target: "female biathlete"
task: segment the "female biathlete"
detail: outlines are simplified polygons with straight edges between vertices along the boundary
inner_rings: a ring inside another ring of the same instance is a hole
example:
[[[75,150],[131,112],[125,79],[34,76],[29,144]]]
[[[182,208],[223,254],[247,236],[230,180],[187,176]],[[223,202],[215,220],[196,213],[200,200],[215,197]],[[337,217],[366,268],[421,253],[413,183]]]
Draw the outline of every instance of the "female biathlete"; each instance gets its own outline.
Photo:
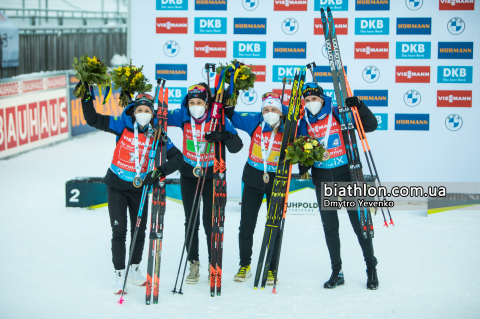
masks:
[[[351,182],[345,146],[339,122],[338,107],[332,105],[332,99],[323,93],[323,88],[313,83],[305,83],[301,91],[306,102],[305,106],[306,110],[304,118],[301,119],[298,130],[298,135],[315,137],[325,145],[329,155],[329,159],[322,162],[315,162],[312,168],[303,166],[299,165],[300,174],[305,174],[311,168],[312,172],[312,178],[315,188],[327,245],[330,255],[332,271],[330,279],[324,284],[324,288],[334,288],[345,283],[340,254],[339,223],[337,211],[321,209],[322,196],[321,191],[321,182]],[[377,260],[374,254],[371,236],[367,239],[363,238],[357,210],[347,210],[351,224],[361,246],[367,267],[367,289],[378,289],[378,280],[376,270]],[[347,107],[357,107],[365,132],[371,132],[376,130],[378,124],[376,118],[365,104],[356,97],[348,97],[345,102]]]
[[[181,152],[168,139],[167,152],[168,161],[147,175],[148,156],[153,140],[153,129],[157,123],[153,107],[153,97],[147,94],[139,94],[134,101],[125,108],[120,117],[116,117],[99,114],[95,111],[93,103],[94,97],[87,96],[88,101],[82,100],[82,106],[85,119],[89,126],[117,135],[116,146],[111,164],[103,181],[107,185],[108,207],[112,232],[111,248],[112,252],[112,259],[115,270],[115,281],[114,294],[121,294],[124,282],[126,249],[125,245],[127,230],[127,207],[129,212],[131,236],[133,237],[143,189],[142,184],[150,185],[160,177],[168,175],[179,169],[183,164]],[[128,275],[127,282],[141,286],[145,285],[146,280],[142,275],[139,267],[142,257],[145,239],[145,232],[148,215],[148,195],[144,202],[142,217],[132,257],[130,270]],[[155,163],[159,163],[160,152],[156,152]]]
[[[233,281],[244,282],[252,275],[250,269],[254,232],[260,208],[265,194],[267,201],[267,206],[270,201],[284,129],[283,114],[287,114],[287,108],[282,105],[279,93],[269,92],[262,95],[261,112],[249,113],[234,112],[233,108],[225,108],[226,114],[232,121],[235,128],[245,131],[252,137],[249,149],[249,156],[245,165],[242,178],[244,185],[242,196],[241,217],[239,232],[240,268]],[[267,278],[267,285],[273,285],[278,249],[279,245],[275,245],[270,268]],[[277,232],[277,241],[281,232]]]
[[[187,94],[184,98],[180,108],[168,112],[168,125],[179,127],[183,130],[183,157],[184,163],[181,169],[180,183],[185,216],[185,235],[189,234],[190,239],[192,228],[194,232],[191,247],[187,252],[190,265],[190,270],[186,280],[186,284],[196,284],[199,279],[199,243],[198,236],[200,217],[197,218],[195,225],[189,226],[190,215],[194,204],[193,214],[197,213],[201,194],[203,200],[203,224],[207,242],[209,262],[211,250],[210,244],[211,240],[213,201],[213,164],[214,160],[213,145],[204,153],[207,143],[224,142],[230,153],[236,153],[242,149],[243,144],[232,124],[228,118],[225,119],[225,132],[209,132],[211,120],[209,109],[213,101],[211,92],[206,83],[199,83],[188,88]],[[199,194],[201,188],[197,189],[198,179],[200,175],[201,167],[205,168],[208,166],[203,189],[203,193]],[[194,203],[195,194],[199,200]],[[195,216],[192,216],[191,222],[195,221]],[[187,241],[187,250],[189,245]]]

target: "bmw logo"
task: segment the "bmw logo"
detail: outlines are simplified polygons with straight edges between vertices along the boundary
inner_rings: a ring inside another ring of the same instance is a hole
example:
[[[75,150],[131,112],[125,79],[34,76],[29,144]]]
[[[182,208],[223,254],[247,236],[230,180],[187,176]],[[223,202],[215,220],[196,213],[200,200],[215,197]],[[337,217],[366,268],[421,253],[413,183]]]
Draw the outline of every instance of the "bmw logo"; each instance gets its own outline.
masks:
[[[418,10],[422,7],[423,3],[423,0],[406,0],[406,4],[407,8],[414,11]]]
[[[214,81],[215,79],[216,72],[213,72],[210,70],[209,69],[210,81]],[[205,80],[207,80],[207,76],[206,71],[204,66],[202,69],[202,75]]]
[[[259,2],[259,0],[242,0],[242,2],[243,6],[246,10],[251,11],[255,10],[258,6]]]
[[[170,40],[165,43],[163,48],[164,50],[165,55],[169,56],[167,57],[172,57],[176,56],[179,52],[180,48],[179,44],[175,41],[174,40]]]
[[[455,114],[448,115],[445,121],[446,128],[452,131],[457,131],[461,128],[463,124],[463,120],[462,119],[459,115]]]
[[[421,101],[421,96],[419,92],[415,90],[408,90],[404,95],[404,101],[407,106],[414,107],[418,105]]]
[[[325,43],[322,47],[321,52],[322,50],[322,55],[326,58],[328,59],[328,51],[326,47],[326,45]]]
[[[456,35],[460,34],[464,31],[465,27],[464,19],[463,21],[461,18],[456,17],[451,19],[450,19],[447,24],[447,28],[450,33]]]
[[[363,70],[362,75],[365,81],[369,83],[373,83],[377,81],[378,80],[380,76],[380,72],[378,68],[374,66],[368,66]]]
[[[255,103],[257,99],[257,94],[255,90],[253,89],[248,89],[250,90],[246,91],[243,93],[241,98],[243,103],[247,105],[251,105]]]
[[[299,27],[298,21],[293,18],[286,18],[282,23],[282,29],[285,34],[290,35],[291,35],[297,32]]]

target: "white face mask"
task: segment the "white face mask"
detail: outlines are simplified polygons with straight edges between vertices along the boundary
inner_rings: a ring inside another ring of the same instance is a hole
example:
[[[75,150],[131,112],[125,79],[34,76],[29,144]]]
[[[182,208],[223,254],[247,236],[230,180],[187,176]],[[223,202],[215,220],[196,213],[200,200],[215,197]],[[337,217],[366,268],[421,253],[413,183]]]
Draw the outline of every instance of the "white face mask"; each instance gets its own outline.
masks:
[[[277,113],[269,112],[265,114],[264,113],[263,117],[266,123],[267,123],[272,127],[273,127],[278,123],[280,119],[280,115]]]
[[[152,114],[148,113],[137,113],[136,115],[135,113],[135,118],[139,125],[144,126],[148,124],[152,118]]]
[[[306,107],[314,116],[318,114],[318,113],[322,107],[322,103],[319,101],[316,101],[312,102],[306,103]]]
[[[193,105],[195,106],[190,106],[189,109],[190,113],[193,117],[197,119],[201,117],[205,114],[205,110],[206,110],[204,105]]]

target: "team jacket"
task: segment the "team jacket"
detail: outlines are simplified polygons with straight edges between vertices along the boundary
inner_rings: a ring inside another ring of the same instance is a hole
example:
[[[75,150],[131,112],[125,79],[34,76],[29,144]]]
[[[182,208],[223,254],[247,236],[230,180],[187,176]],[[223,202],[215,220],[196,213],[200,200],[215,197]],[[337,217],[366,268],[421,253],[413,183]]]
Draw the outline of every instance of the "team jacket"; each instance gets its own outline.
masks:
[[[132,142],[134,138],[134,129],[132,117],[125,113],[134,105],[132,104],[126,107],[120,117],[116,117],[99,114],[95,111],[92,98],[88,102],[82,101],[83,114],[86,121],[89,125],[97,129],[112,133],[116,135],[116,146],[111,164],[104,179],[105,184],[109,187],[124,191],[128,190],[141,192],[143,188],[135,188],[132,183],[135,176],[135,171],[134,148]],[[172,142],[168,138],[167,147],[167,162],[159,167],[167,175],[177,171],[183,164],[181,152],[176,148]],[[146,153],[144,162],[141,168],[141,174],[142,180],[146,174],[149,160],[148,156],[151,148],[153,139],[151,138],[148,145],[144,145],[147,139],[144,133],[139,131],[138,135],[139,145],[139,157],[141,157],[143,152],[144,146],[148,148]],[[160,145],[156,153],[155,163],[159,163],[160,151]],[[157,124],[156,117],[153,124]]]
[[[197,162],[193,138],[191,123],[191,118],[187,104],[188,99],[186,95],[183,100],[180,108],[168,112],[168,125],[171,126],[180,127],[183,131],[183,159],[184,163],[179,172],[185,177],[196,178],[193,174],[193,170],[196,166]],[[206,178],[211,180],[213,177],[213,165],[214,161],[213,144],[211,144],[210,150],[213,152],[207,152],[206,158],[203,159],[204,150],[208,142],[205,140],[204,135],[201,137],[201,124],[196,124],[197,146],[200,149],[201,163],[208,160],[208,167]],[[224,141],[225,145],[230,153],[237,153],[242,149],[243,144],[231,121],[227,118],[225,118],[225,130],[231,133],[232,137],[228,140]],[[211,120],[209,112],[205,121],[204,134],[208,133]],[[204,168],[207,164],[203,164]]]
[[[327,149],[330,154],[330,159],[323,162],[315,162],[312,169],[312,180],[315,185],[320,185],[321,181],[335,179],[335,176],[345,176],[345,172],[348,172],[348,163],[345,145],[341,130],[338,111],[338,107],[332,105],[332,101],[331,97],[324,95],[325,105],[317,116],[314,116],[305,108],[305,117],[300,120],[297,135],[302,136],[308,135],[312,137],[316,136],[320,142],[324,140],[328,124],[329,114],[331,113],[333,117],[328,142]],[[365,132],[370,132],[375,131],[378,125],[376,118],[364,103],[358,110]],[[311,127],[307,123],[306,118],[307,116]],[[331,111],[333,106],[333,113]],[[356,146],[361,147],[361,145]]]
[[[232,108],[227,108],[225,113],[232,121],[235,128],[244,131],[250,135],[251,139],[248,158],[244,168],[242,179],[244,184],[254,188],[271,192],[278,162],[283,135],[284,127],[283,120],[278,131],[275,135],[275,139],[273,143],[272,150],[267,160],[267,171],[269,175],[269,183],[265,184],[263,180],[264,168],[261,144],[261,137],[263,117],[261,113],[257,112],[234,112]],[[272,128],[266,123],[263,128],[264,144],[265,149],[267,149],[272,135]],[[289,110],[283,105],[283,113],[286,114]]]

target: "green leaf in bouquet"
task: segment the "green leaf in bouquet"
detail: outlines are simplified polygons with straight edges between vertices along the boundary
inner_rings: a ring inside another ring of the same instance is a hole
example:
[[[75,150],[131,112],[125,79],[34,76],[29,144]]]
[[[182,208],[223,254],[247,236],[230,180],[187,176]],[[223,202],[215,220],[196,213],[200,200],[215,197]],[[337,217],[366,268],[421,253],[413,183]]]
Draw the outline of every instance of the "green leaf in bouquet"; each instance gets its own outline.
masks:
[[[299,158],[298,156],[294,156],[291,160],[290,163],[292,165],[297,164],[299,162]]]
[[[77,64],[78,64],[78,60],[77,57],[74,57],[74,63]]]
[[[299,158],[303,153],[302,149],[298,146],[296,146],[295,151],[295,153]]]
[[[81,80],[82,80],[81,75],[78,73],[76,73],[75,76],[76,79]]]
[[[84,71],[81,71],[79,72],[82,78],[82,79],[86,80],[88,76],[88,73]]]
[[[307,160],[308,166],[313,166],[314,162],[314,160],[313,159],[309,159]]]
[[[304,162],[308,159],[306,158],[305,154],[303,154],[299,157],[299,161],[303,163]]]

